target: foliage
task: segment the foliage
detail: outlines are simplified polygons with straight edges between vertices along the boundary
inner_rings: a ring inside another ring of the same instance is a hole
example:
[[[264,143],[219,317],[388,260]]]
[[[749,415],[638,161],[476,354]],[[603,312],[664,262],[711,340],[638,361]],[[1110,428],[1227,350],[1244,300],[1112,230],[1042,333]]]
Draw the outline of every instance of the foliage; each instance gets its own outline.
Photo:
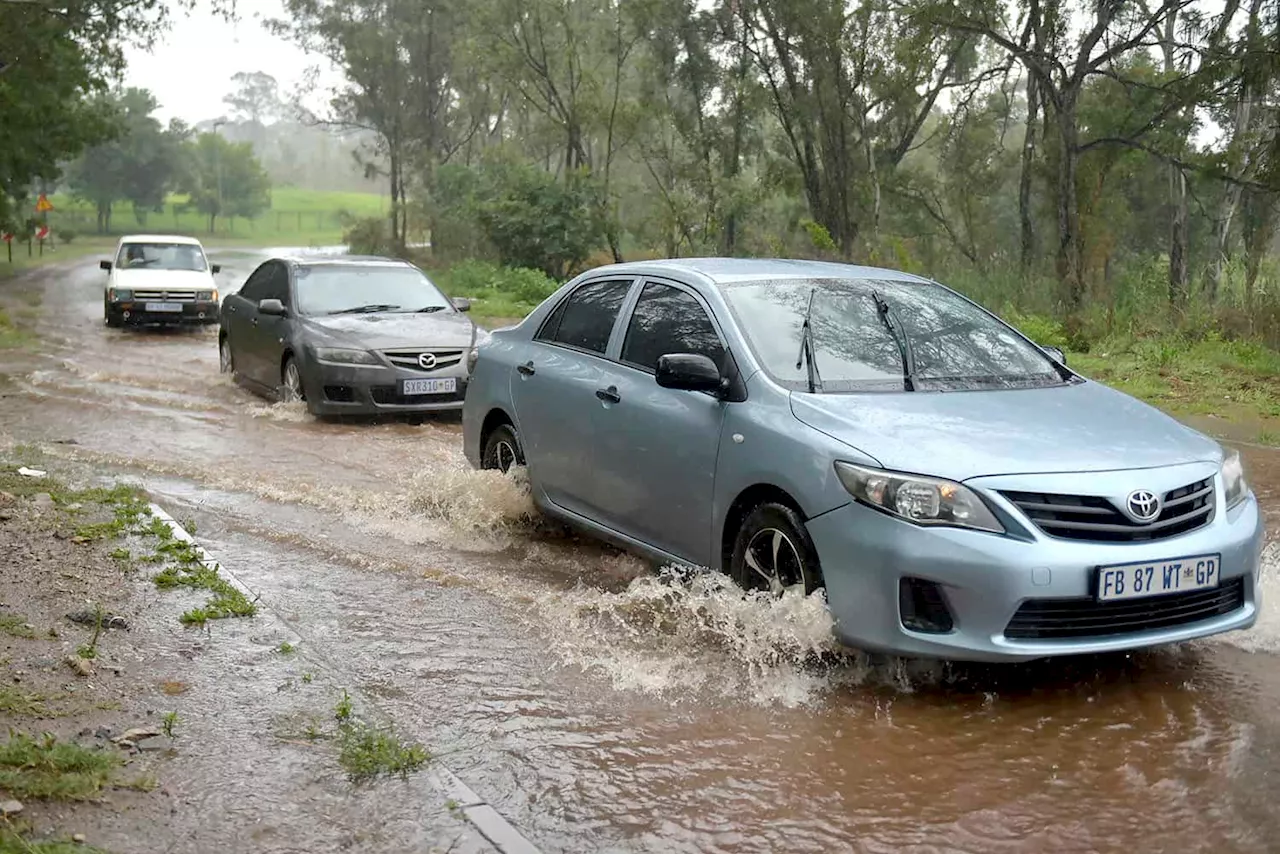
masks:
[[[19,799],[36,798],[44,799],[87,800],[97,795],[107,783],[112,773],[120,764],[119,758],[111,753],[85,748],[73,743],[58,741],[51,733],[37,738],[10,731],[8,742],[0,746],[0,789]]]
[[[256,158],[250,143],[231,143],[217,133],[201,133],[187,148],[186,171],[179,187],[189,198],[191,206],[209,218],[209,231],[215,231],[217,217],[254,217],[271,207],[269,178]]]
[[[344,229],[342,240],[352,254],[388,256],[395,254],[390,227],[390,221],[384,217],[363,217],[350,220]]]

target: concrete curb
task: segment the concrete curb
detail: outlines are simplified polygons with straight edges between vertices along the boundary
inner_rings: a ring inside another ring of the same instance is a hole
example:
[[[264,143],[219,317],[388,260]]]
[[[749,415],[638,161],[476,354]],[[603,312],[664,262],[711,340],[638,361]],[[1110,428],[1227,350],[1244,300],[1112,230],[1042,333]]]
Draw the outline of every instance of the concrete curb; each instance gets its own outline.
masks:
[[[455,803],[466,818],[487,841],[502,854],[541,854],[538,848],[528,840],[492,806],[466,785],[455,773],[437,761],[433,761],[431,770],[427,774],[428,779],[435,788]],[[175,539],[190,544],[200,557],[202,564],[222,575],[251,601],[258,601],[258,596],[228,569],[212,558],[190,533],[159,505],[150,503],[151,515],[167,526]],[[281,618],[280,624],[300,643],[303,639]]]

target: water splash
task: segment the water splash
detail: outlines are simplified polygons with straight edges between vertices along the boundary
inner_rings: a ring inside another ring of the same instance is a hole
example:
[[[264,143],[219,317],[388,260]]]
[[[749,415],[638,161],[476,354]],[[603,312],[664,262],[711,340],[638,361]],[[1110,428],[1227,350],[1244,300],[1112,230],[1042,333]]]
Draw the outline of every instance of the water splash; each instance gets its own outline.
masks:
[[[1280,557],[1280,541],[1273,541],[1264,548],[1261,559],[1261,570],[1258,586],[1262,601],[1258,620],[1252,628],[1217,636],[1209,640],[1228,643],[1246,651],[1271,653],[1280,652],[1280,601]]]
[[[248,407],[249,414],[254,418],[261,418],[281,422],[302,423],[315,420],[307,408],[306,403],[301,401],[294,401],[269,404],[255,404]]]

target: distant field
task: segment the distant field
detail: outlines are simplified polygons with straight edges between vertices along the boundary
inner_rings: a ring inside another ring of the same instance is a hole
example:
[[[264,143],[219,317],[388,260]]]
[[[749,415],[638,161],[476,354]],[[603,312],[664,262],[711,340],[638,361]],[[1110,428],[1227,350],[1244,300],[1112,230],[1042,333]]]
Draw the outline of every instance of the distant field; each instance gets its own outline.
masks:
[[[386,197],[371,193],[315,191],[283,187],[273,189],[271,209],[254,219],[219,219],[216,234],[209,234],[207,218],[193,210],[185,210],[186,196],[174,195],[169,198],[162,213],[148,212],[143,223],[139,222],[129,203],[117,203],[112,210],[111,234],[151,231],[194,235],[210,243],[325,245],[340,242],[344,215],[360,217],[375,216],[386,212],[390,203]],[[50,198],[56,210],[49,214],[49,222],[55,233],[63,229],[71,229],[81,236],[96,234],[96,212],[93,206],[61,193]]]

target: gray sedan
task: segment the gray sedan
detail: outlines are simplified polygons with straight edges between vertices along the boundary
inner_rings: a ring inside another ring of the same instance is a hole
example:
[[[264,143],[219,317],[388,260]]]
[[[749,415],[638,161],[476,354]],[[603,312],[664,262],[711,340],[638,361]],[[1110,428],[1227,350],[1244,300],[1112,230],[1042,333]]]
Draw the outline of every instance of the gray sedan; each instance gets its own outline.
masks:
[[[382,258],[344,256],[333,258],[273,258],[255,269],[239,292],[225,297],[221,308],[219,342],[221,370],[255,391],[280,400],[302,400],[315,415],[423,413],[460,410],[466,389],[468,358],[476,344],[487,335],[465,316],[469,301],[448,299],[421,270],[406,262]]]
[[[603,267],[570,281],[516,327],[496,332],[478,351],[463,414],[465,453],[474,466],[503,469],[525,462],[534,498],[543,511],[660,561],[724,570],[745,588],[781,594],[824,592],[839,637],[852,646],[907,655],[976,660],[1015,660],[1131,649],[1248,628],[1257,620],[1263,524],[1237,454],[1137,400],[1075,374],[1056,350],[1040,347],[974,303],[935,282],[889,270],[801,261],[691,259]]]

